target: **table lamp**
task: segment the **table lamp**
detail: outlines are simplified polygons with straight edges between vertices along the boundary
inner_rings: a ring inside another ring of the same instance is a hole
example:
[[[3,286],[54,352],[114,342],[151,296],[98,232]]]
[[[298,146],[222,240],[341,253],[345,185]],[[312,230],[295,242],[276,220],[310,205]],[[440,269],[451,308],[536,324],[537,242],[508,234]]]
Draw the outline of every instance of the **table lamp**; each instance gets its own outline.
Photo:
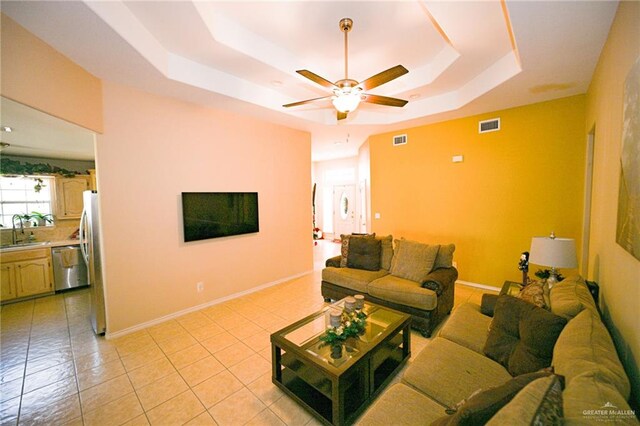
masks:
[[[574,239],[566,238],[556,238],[553,231],[549,237],[533,237],[530,250],[529,263],[538,265],[551,267],[550,277],[546,280],[549,288],[558,282],[556,268],[578,268],[577,259]]]

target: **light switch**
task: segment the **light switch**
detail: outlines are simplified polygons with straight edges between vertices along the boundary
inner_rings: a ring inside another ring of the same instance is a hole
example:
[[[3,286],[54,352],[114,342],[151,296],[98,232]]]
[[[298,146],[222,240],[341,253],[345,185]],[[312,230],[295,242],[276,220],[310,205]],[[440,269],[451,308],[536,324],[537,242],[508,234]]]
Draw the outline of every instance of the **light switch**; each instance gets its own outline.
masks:
[[[381,218],[381,214],[377,212],[376,212],[374,216],[375,219],[379,219]]]
[[[463,162],[464,158],[463,155],[457,155],[452,157],[452,162],[455,163],[459,163]]]

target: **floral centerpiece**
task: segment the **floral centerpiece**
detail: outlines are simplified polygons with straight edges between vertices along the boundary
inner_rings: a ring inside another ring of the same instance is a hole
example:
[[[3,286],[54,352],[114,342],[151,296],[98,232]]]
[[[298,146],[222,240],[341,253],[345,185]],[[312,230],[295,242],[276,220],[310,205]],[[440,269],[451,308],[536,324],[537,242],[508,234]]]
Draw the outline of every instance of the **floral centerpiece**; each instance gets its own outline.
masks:
[[[342,346],[348,338],[360,336],[365,331],[367,314],[363,311],[358,309],[349,312],[344,309],[340,317],[340,324],[337,326],[328,325],[326,331],[319,339],[326,345],[330,345],[332,350],[331,357],[338,358],[341,356]]]

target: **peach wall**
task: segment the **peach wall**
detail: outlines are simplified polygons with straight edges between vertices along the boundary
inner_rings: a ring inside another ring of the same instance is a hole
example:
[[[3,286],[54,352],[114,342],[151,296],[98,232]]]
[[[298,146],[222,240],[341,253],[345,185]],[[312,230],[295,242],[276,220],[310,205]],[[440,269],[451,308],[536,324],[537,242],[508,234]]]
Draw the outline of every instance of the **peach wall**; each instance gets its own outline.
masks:
[[[2,96],[99,133],[103,131],[102,110],[102,84],[100,80],[36,37],[4,14],[0,14],[1,20],[1,77],[0,92]]]
[[[529,250],[532,237],[548,235],[553,230],[558,236],[574,238],[580,248],[586,139],[584,133],[584,95],[464,118],[370,137],[371,177],[371,214],[380,213],[381,219],[372,219],[372,231],[382,235],[392,233],[396,238],[403,237],[431,243],[456,243],[455,257],[462,280],[501,288],[504,280],[522,280],[517,267],[521,252]],[[500,117],[502,130],[484,134],[478,134],[478,121]],[[407,133],[408,145],[392,146],[392,136]],[[452,163],[453,155],[464,155],[464,163]],[[532,265],[531,276],[539,268]]]
[[[623,0],[620,4],[607,41],[603,50],[587,95],[586,133],[595,128],[595,139],[593,193],[589,265],[589,277],[599,283],[601,294],[600,302],[604,317],[614,338],[619,354],[632,381],[632,405],[637,411],[640,407],[640,372],[638,368],[640,357],[640,323],[638,315],[640,304],[640,262],[616,243],[616,231],[622,133],[623,91],[624,83],[633,64],[640,59],[640,3]]]
[[[114,333],[195,306],[312,270],[311,195],[311,157],[310,134],[261,121],[146,93],[112,83],[104,82],[104,112],[105,134],[97,139],[97,162],[100,193],[108,319],[107,332]],[[188,243],[183,243],[180,195],[182,191],[258,191],[259,197],[260,233]],[[204,292],[196,293],[196,284],[204,281]]]

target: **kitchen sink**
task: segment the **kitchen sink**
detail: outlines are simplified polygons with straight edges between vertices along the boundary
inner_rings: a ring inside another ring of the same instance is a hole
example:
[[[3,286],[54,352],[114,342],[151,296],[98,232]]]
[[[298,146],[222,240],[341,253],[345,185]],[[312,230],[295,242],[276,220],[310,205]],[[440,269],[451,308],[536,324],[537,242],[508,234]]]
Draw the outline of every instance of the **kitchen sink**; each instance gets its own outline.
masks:
[[[29,247],[34,246],[41,246],[49,244],[49,240],[44,242],[32,242],[20,243],[4,245],[0,245],[0,249],[13,248]]]

